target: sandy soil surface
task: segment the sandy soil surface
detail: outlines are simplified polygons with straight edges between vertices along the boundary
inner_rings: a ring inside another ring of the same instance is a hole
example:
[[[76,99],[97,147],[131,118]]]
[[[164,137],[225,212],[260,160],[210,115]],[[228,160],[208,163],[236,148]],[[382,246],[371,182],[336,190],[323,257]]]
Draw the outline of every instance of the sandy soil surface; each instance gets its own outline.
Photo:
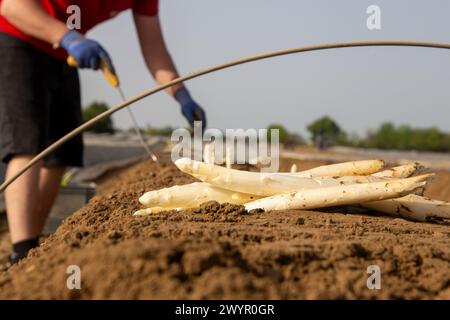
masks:
[[[100,194],[91,200],[89,204],[64,221],[60,228],[22,262],[6,271],[0,271],[0,298],[40,298],[85,299],[94,298],[161,299],[284,298],[288,299],[383,298],[450,298],[450,226],[414,222],[372,214],[358,214],[338,209],[322,212],[293,210],[272,212],[246,212],[242,207],[208,202],[196,210],[163,213],[147,217],[133,217],[131,213],[140,208],[137,198],[148,190],[194,181],[169,164],[157,165],[147,161],[121,171],[102,182]],[[442,172],[426,194],[450,201],[450,173]],[[66,271],[69,265],[78,265],[81,269],[82,290],[69,290],[66,285],[68,275]],[[369,290],[366,285],[368,275],[366,271],[369,265],[378,265],[381,270],[381,290]],[[299,170],[322,164],[297,162]],[[292,162],[286,161],[281,169],[288,170]],[[5,249],[0,245],[0,254]]]

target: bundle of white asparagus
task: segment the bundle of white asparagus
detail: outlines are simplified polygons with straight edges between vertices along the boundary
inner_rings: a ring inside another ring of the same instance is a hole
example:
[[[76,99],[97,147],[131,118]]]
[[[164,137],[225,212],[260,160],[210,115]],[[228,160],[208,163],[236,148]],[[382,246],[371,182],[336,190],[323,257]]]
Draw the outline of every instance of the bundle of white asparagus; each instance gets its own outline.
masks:
[[[385,164],[383,160],[370,160],[349,162],[318,167],[310,170],[297,172],[294,166],[289,173],[263,173],[242,171],[223,167],[213,164],[184,158],[176,161],[175,165],[182,171],[202,181],[190,184],[171,187],[145,193],[139,200],[146,208],[135,213],[141,216],[164,211],[194,208],[207,201],[244,205],[247,210],[262,209],[266,211],[277,210],[300,209],[306,210],[348,205],[357,205],[372,210],[416,221],[430,221],[436,219],[450,219],[450,203],[428,199],[422,196],[425,185],[434,174],[421,174],[424,168],[417,163],[412,163],[384,170]]]

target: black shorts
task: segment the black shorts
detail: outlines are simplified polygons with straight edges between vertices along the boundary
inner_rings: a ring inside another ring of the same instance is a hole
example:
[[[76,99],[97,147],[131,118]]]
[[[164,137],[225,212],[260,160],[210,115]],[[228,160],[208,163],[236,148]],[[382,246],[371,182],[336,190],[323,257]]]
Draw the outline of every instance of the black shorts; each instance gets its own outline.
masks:
[[[82,123],[79,79],[77,70],[68,66],[65,62],[56,59],[21,40],[0,32],[0,159],[6,163],[15,155],[35,155]],[[83,142],[81,136],[77,136],[47,157],[44,162],[45,166],[82,166],[83,160]]]

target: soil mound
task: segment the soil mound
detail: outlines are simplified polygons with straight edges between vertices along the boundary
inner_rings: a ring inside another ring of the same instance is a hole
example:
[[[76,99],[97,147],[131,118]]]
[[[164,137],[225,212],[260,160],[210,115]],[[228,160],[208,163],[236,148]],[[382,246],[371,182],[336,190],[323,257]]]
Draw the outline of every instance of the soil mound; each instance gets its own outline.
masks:
[[[0,272],[0,298],[7,299],[103,299],[223,299],[227,298],[240,299],[265,299],[408,298],[450,298],[450,226],[412,222],[381,216],[374,216],[337,212],[319,212],[294,210],[271,212],[247,211],[241,206],[209,202],[196,209],[179,212],[166,212],[146,217],[133,217],[132,213],[141,207],[137,200],[145,191],[194,181],[170,164],[159,165],[146,161],[114,175],[102,184],[101,193],[91,200],[89,204],[64,221],[55,234],[49,237],[22,262],[6,271]],[[72,265],[80,266],[82,290],[68,290],[66,269]],[[381,270],[381,290],[369,290],[366,285],[369,265],[378,265]]]

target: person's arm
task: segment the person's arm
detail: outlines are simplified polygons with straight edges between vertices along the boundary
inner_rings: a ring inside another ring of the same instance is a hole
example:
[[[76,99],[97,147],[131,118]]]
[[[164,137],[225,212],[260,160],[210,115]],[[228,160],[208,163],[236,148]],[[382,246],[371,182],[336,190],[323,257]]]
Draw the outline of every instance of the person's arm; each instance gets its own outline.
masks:
[[[66,24],[56,19],[48,14],[41,5],[39,0],[2,0],[0,10],[1,15],[17,28],[26,34],[52,44],[52,45],[60,42],[67,30]]]
[[[163,37],[160,22],[158,16],[150,17],[134,13],[134,19],[143,56],[146,64],[156,81],[161,84],[172,80],[179,77],[174,64],[168,51]],[[173,96],[176,91],[183,86],[180,84],[167,89],[169,94]]]
[[[99,68],[102,61],[112,66],[111,60],[105,49],[98,42],[86,38],[80,33],[74,30],[68,30],[67,25],[47,13],[41,5],[39,0],[2,0],[0,10],[1,15],[17,28],[26,34],[33,37],[63,48],[76,60],[79,68],[88,68],[96,70]]]
[[[158,16],[151,17],[134,13],[134,19],[144,59],[149,70],[157,82],[161,84],[168,82],[178,77],[175,66],[166,46],[162,33],[160,22]],[[188,91],[183,84],[178,84],[167,89],[167,92],[175,98],[180,103],[183,114],[192,126],[194,121],[202,121],[203,127],[206,127],[206,116],[204,110],[193,100]]]

